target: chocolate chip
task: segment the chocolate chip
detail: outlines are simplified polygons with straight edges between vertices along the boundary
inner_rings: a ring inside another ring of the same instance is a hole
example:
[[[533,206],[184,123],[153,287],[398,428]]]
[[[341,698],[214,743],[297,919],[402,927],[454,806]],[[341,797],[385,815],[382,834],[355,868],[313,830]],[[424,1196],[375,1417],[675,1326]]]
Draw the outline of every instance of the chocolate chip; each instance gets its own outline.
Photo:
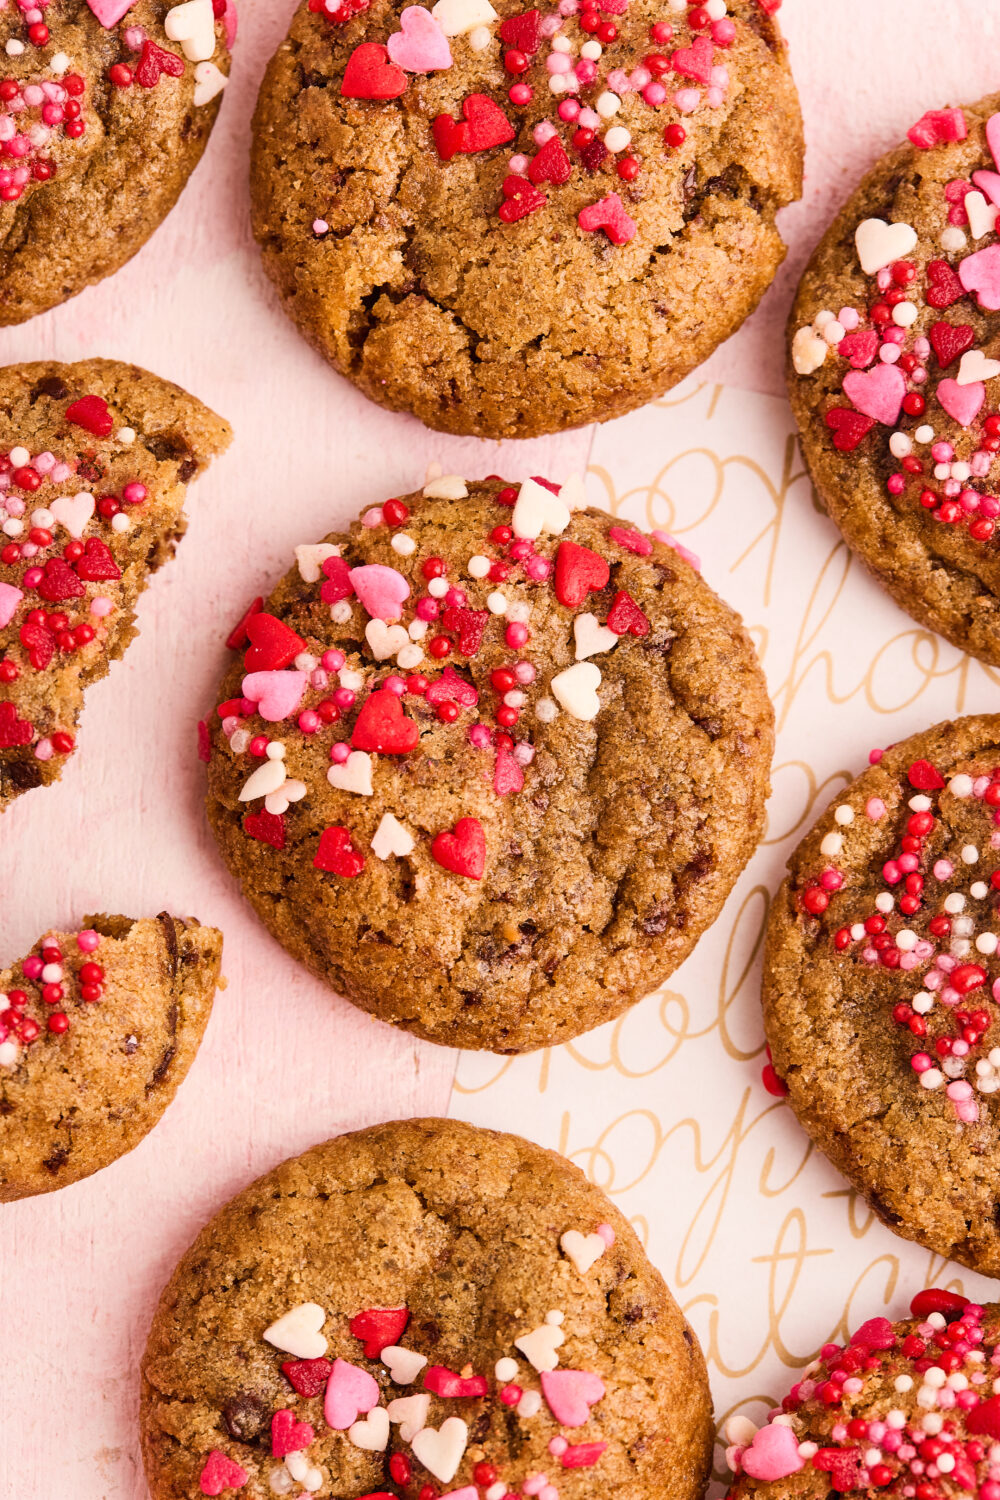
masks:
[[[44,377],[33,386],[29,394],[30,405],[34,405],[43,395],[55,400],[63,400],[70,394],[68,388],[60,377],[54,375]]]
[[[229,1435],[240,1442],[253,1443],[268,1429],[270,1418],[270,1404],[254,1392],[242,1391],[229,1399],[222,1408],[221,1415]]]

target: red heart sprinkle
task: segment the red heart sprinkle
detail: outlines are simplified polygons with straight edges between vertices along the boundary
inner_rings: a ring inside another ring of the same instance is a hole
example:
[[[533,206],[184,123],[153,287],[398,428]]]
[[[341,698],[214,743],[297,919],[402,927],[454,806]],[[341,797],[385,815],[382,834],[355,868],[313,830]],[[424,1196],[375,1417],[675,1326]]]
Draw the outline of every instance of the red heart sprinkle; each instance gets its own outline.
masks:
[[[282,669],[288,666],[298,654],[306,649],[306,642],[280,620],[267,612],[257,612],[246,621],[246,631],[250,644],[243,660],[247,673]]]
[[[916,789],[922,791],[939,790],[945,786],[944,780],[934,766],[925,759],[918,759],[910,765],[907,774],[910,784]]]
[[[107,545],[100,538],[92,537],[86,541],[84,554],[76,561],[75,569],[79,578],[86,581],[93,582],[117,580],[121,578],[121,571]]]
[[[561,185],[568,180],[572,172],[572,164],[558,136],[552,135],[528,165],[528,176],[533,183],[549,182],[555,185]]]
[[[15,705],[8,701],[0,702],[0,749],[29,744],[34,737],[34,727],[32,723],[18,718]]]
[[[185,69],[184,59],[170,50],[159,47],[147,38],[143,43],[140,59],[134,73],[135,81],[145,88],[152,88],[156,86],[161,76],[165,74],[176,78],[183,76]]]
[[[197,725],[198,759],[207,765],[211,759],[211,739],[209,727],[205,720],[200,720]]]
[[[759,7],[769,16],[773,16],[781,8],[782,0],[758,0]]]
[[[20,642],[28,650],[30,663],[35,669],[41,671],[48,667],[56,651],[56,639],[43,623],[27,621],[20,627],[19,636]]]
[[[434,838],[431,847],[432,856],[443,868],[471,879],[478,880],[482,878],[485,866],[486,845],[484,831],[479,821],[473,817],[466,817],[458,820],[453,831],[443,831]]]
[[[360,874],[365,864],[365,859],[352,845],[349,830],[341,826],[335,825],[323,830],[313,863],[316,868],[347,878],[354,878]]]
[[[813,1467],[830,1474],[832,1488],[840,1493],[846,1493],[856,1486],[861,1457],[859,1450],[851,1448],[820,1448],[812,1459]]]
[[[539,9],[532,9],[505,19],[499,28],[499,37],[509,47],[531,56],[539,49],[541,38],[540,24],[541,16]]]
[[[575,609],[581,605],[589,592],[602,590],[609,582],[610,572],[607,560],[591,550],[569,541],[563,541],[557,551],[554,586],[557,599],[563,605]]]
[[[105,401],[96,395],[85,395],[70,404],[65,413],[66,420],[83,428],[98,437],[107,438],[113,430],[113,418]]]
[[[260,842],[265,843],[280,851],[285,847],[285,820],[283,815],[270,813],[264,807],[259,813],[247,813],[243,821],[244,832],[250,837]]]
[[[580,210],[578,220],[579,227],[587,232],[603,229],[611,242],[617,245],[623,245],[629,242],[637,232],[637,225],[626,211],[617,193],[610,193],[600,200]]]
[[[854,451],[875,425],[875,420],[849,408],[834,408],[827,412],[825,419],[827,425],[834,434],[834,445],[839,451],[848,452]]]
[[[619,635],[628,633],[636,637],[644,637],[650,632],[650,625],[647,618],[631,596],[625,590],[620,590],[615,596],[607,620],[607,627]]]
[[[385,754],[406,754],[416,747],[419,737],[419,728],[416,722],[405,715],[399,698],[396,694],[383,690],[375,690],[364,702],[354,726],[351,741],[353,748]]]
[[[562,1453],[560,1459],[563,1468],[572,1468],[591,1467],[597,1463],[608,1446],[607,1442],[598,1442],[568,1446]]]
[[[472,94],[465,99],[462,106],[463,124],[457,124],[451,115],[438,115],[431,126],[439,154],[445,161],[457,152],[473,153],[513,141],[516,132],[501,108],[488,95]]]
[[[907,132],[908,139],[919,149],[931,149],[937,145],[964,140],[968,133],[966,121],[962,109],[928,110]]]
[[[714,63],[714,45],[706,36],[700,36],[695,39],[690,47],[676,50],[672,55],[671,64],[674,71],[707,86],[711,83],[711,76]]]
[[[957,274],[948,262],[943,260],[934,260],[927,265],[927,286],[925,297],[928,305],[939,310],[950,307],[965,296],[965,290]]]
[[[203,1494],[214,1497],[221,1495],[224,1489],[239,1489],[248,1482],[249,1473],[217,1448],[209,1454],[199,1478],[200,1487]]]
[[[231,650],[241,650],[247,641],[247,626],[251,617],[261,612],[263,605],[263,596],[257,596],[227,638],[225,644]]]
[[[609,530],[609,539],[626,550],[638,555],[647,556],[652,553],[653,547],[651,540],[642,533],[636,530],[622,528],[613,526]]]
[[[884,1351],[895,1347],[896,1339],[892,1324],[886,1317],[876,1317],[866,1321],[855,1331],[850,1340],[851,1345],[865,1348],[874,1351]]]
[[[45,575],[38,585],[37,590],[40,596],[48,602],[54,603],[84,596],[86,591],[83,584],[72,568],[63,558],[55,557],[45,563]]]
[[[455,154],[466,151],[469,135],[469,126],[463,122],[456,122],[452,114],[440,114],[432,121],[432,131],[438,155],[442,161],[449,161]]]
[[[1000,1396],[992,1396],[975,1407],[965,1418],[966,1430],[973,1435],[987,1436],[994,1440],[1000,1440]]]
[[[854,369],[865,369],[874,362],[878,351],[878,335],[872,330],[859,330],[844,335],[837,349],[838,354],[849,362]]]
[[[479,702],[479,692],[450,666],[446,666],[441,677],[430,684],[425,695],[426,701],[433,706],[442,701],[453,700],[463,707],[473,707]]]
[[[945,369],[970,349],[975,341],[975,329],[970,325],[955,325],[943,320],[935,323],[930,329],[929,338],[940,366]]]
[[[315,1435],[313,1427],[306,1423],[298,1422],[293,1411],[287,1408],[278,1410],[273,1414],[271,1424],[272,1453],[275,1458],[284,1458],[287,1453],[305,1450],[313,1442]]]
[[[324,1391],[333,1367],[331,1362],[323,1358],[286,1362],[281,1365],[282,1372],[297,1393],[308,1400]]]
[[[522,176],[510,174],[503,179],[502,188],[504,199],[497,212],[501,220],[506,223],[514,223],[543,207],[547,201],[546,196]]]
[[[364,1343],[364,1356],[369,1359],[377,1359],[384,1348],[396,1344],[403,1333],[409,1320],[409,1310],[405,1307],[390,1309],[367,1309],[354,1316],[349,1323],[351,1333]]]
[[[910,1310],[915,1317],[925,1320],[932,1312],[938,1312],[943,1315],[960,1313],[968,1304],[968,1299],[960,1294],[939,1288],[929,1288],[918,1292],[911,1301]]]
[[[474,657],[480,648],[490,615],[488,610],[478,611],[465,606],[450,606],[441,614],[443,630],[458,634],[458,650],[467,657]]]
[[[321,565],[325,578],[321,586],[321,597],[324,603],[333,604],[348,598],[355,591],[350,579],[350,566],[343,557],[327,557]]]
[[[489,1390],[488,1383],[485,1377],[479,1376],[463,1377],[443,1366],[434,1365],[428,1368],[424,1376],[424,1387],[441,1397],[450,1398],[476,1398],[486,1396]]]
[[[386,47],[376,42],[363,42],[356,47],[348,59],[341,85],[341,95],[350,98],[381,100],[397,98],[405,92],[408,83],[407,76],[403,69],[391,61]]]

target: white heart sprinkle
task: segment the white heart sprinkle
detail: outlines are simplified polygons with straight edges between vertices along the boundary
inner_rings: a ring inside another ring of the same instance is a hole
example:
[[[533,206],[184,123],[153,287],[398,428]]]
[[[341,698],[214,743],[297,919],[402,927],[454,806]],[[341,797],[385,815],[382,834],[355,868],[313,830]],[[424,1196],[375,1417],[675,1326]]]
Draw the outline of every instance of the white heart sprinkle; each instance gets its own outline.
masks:
[[[383,1451],[387,1445],[390,1431],[390,1419],[386,1409],[379,1406],[371,1410],[367,1417],[352,1424],[348,1430],[348,1437],[355,1446],[366,1451]]]
[[[80,539],[95,510],[94,496],[86,492],[81,492],[73,496],[61,496],[52,501],[49,507],[51,514],[69,533],[75,539]]]
[[[366,639],[376,660],[381,661],[394,656],[410,644],[407,630],[401,624],[388,625],[380,619],[374,618],[369,620],[365,630]]]
[[[431,498],[454,499],[466,498],[468,494],[467,484],[460,475],[443,475],[432,479],[426,484],[422,492],[425,497]],[[440,8],[440,4],[430,12],[441,25],[441,18],[437,13]],[[447,35],[456,35],[458,32],[450,32],[442,25]],[[449,0],[441,0],[441,3],[449,3]]]
[[[561,1327],[556,1324],[546,1323],[537,1327],[514,1341],[515,1347],[521,1351],[535,1370],[541,1373],[555,1370],[559,1361],[557,1350],[564,1342],[565,1336]]]
[[[916,232],[910,225],[903,223],[890,224],[884,220],[872,218],[865,220],[858,226],[855,236],[856,247],[861,266],[866,275],[872,275],[897,260],[904,258],[915,247],[918,238]]]
[[[217,96],[227,86],[228,78],[212,61],[203,61],[196,65],[194,71],[195,86],[193,93],[193,102],[196,107],[204,106]]]
[[[431,13],[447,36],[457,36],[473,31],[478,27],[487,25],[497,19],[497,12],[488,0],[438,0]]]
[[[597,691],[602,679],[600,669],[588,660],[578,663],[555,676],[550,683],[551,691],[561,707],[574,718],[586,722],[593,720],[600,711],[601,706]]]
[[[966,194],[963,204],[968,216],[971,236],[975,241],[994,231],[998,213],[997,207],[988,203],[984,195],[979,190]]]
[[[608,652],[618,644],[620,637],[606,626],[602,625],[594,614],[589,612],[577,616],[574,622],[575,656],[577,661],[582,661],[593,655]]]
[[[327,774],[328,783],[336,789],[364,796],[373,795],[372,774],[372,762],[370,753],[356,750],[350,752],[345,762],[330,764]]]
[[[440,1428],[425,1427],[415,1435],[411,1445],[414,1453],[423,1465],[442,1483],[448,1483],[457,1471],[468,1442],[468,1426],[460,1417],[451,1416],[445,1419]]]
[[[588,503],[585,488],[583,476],[578,473],[571,473],[561,485],[559,499],[571,512],[586,509]]]
[[[566,1256],[570,1259],[578,1273],[583,1276],[605,1252],[608,1243],[598,1234],[594,1233],[585,1236],[578,1230],[572,1229],[565,1232],[560,1239],[560,1246]]]
[[[296,779],[287,779],[278,790],[265,796],[265,810],[274,815],[280,815],[285,813],[292,802],[300,801],[306,794],[308,789],[305,783]]]
[[[216,48],[215,25],[212,0],[184,0],[181,4],[174,6],[168,11],[164,21],[164,29],[168,39],[180,42],[185,56],[188,60],[196,63],[211,59]]]
[[[988,358],[981,350],[971,349],[963,355],[956,378],[956,383],[961,386],[982,382],[1000,375],[1000,362]]]
[[[399,1424],[401,1441],[411,1442],[415,1435],[425,1427],[430,1405],[430,1395],[424,1392],[410,1396],[397,1398],[389,1403],[388,1412],[391,1422]]]
[[[326,1319],[325,1310],[316,1303],[306,1302],[291,1309],[266,1329],[263,1335],[264,1339],[275,1347],[300,1359],[321,1358],[327,1351],[327,1341],[321,1331]]]
[[[371,841],[371,851],[378,858],[384,861],[392,855],[403,858],[413,852],[415,841],[406,828],[390,813],[385,813]],[[390,1353],[396,1352],[396,1345],[387,1350],[383,1350],[383,1360]],[[427,1362],[420,1356],[411,1354],[410,1358],[420,1358],[422,1364]],[[404,1350],[399,1352],[410,1354]],[[393,1373],[393,1380],[397,1378]]]
[[[284,784],[287,774],[283,759],[268,759],[252,773],[240,791],[238,800],[242,802],[254,800],[259,797],[265,797],[278,791]]]
[[[427,1364],[427,1358],[418,1353],[400,1346],[388,1346],[382,1350],[380,1357],[387,1368],[394,1383],[404,1385],[411,1384],[421,1369]],[[374,852],[374,840],[372,846]],[[405,829],[401,831],[405,834]]]
[[[559,497],[532,479],[522,482],[513,511],[511,523],[514,534],[520,539],[535,540],[544,531],[556,536],[564,531],[570,522],[570,511]]]
[[[313,583],[318,581],[322,575],[322,563],[330,557],[340,556],[340,548],[332,544],[322,543],[296,546],[294,550],[300,575],[304,582]]]

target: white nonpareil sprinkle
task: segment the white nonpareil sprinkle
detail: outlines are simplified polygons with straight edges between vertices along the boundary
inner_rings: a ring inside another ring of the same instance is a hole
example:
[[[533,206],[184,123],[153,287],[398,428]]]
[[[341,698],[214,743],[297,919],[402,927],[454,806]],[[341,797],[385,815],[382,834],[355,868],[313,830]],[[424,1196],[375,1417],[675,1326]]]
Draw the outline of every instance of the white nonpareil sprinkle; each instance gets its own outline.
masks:
[[[599,96],[596,102],[597,113],[603,118],[608,119],[612,118],[621,108],[621,98],[611,91],[605,90]]]
[[[837,824],[843,826],[847,826],[853,823],[855,814],[853,808],[848,804],[841,804],[835,811],[834,817]]]
[[[837,832],[830,831],[823,839],[820,846],[820,852],[826,857],[835,857],[842,852],[844,841],[843,835]]]
[[[959,798],[968,798],[973,793],[973,778],[965,773],[960,773],[951,778],[948,783],[948,789],[951,794]]]
[[[400,532],[394,535],[391,542],[392,548],[401,556],[411,556],[416,549],[416,542],[412,537],[405,533]]]
[[[467,565],[467,569],[470,576],[476,579],[481,579],[487,576],[489,572],[491,564],[489,558],[483,555],[477,554],[469,559]]]
[[[970,844],[962,847],[961,856],[963,863],[970,865],[975,864],[979,858],[979,849],[975,846]]]
[[[486,601],[487,607],[492,614],[498,615],[502,615],[506,614],[508,606],[508,601],[506,596],[500,591],[493,591],[487,597]]]

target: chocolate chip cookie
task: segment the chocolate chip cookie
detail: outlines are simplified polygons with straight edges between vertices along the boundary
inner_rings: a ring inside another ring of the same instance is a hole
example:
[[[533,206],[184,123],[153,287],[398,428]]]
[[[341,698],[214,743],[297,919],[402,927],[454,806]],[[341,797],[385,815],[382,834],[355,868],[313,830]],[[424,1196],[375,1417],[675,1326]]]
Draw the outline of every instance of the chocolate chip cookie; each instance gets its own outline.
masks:
[[[715,918],[760,836],[773,742],[773,715],[755,650],[738,617],[675,550],[584,503],[581,484],[469,482],[447,475],[420,492],[371,509],[347,532],[296,548],[296,563],[266,602],[257,598],[228,641],[239,653],[202,728],[202,754],[208,761],[208,815],[223,856],[261,918],[287,950],[343,995],[385,1020],[443,1044],[516,1052],[560,1042],[612,1018],[663,982]]]

